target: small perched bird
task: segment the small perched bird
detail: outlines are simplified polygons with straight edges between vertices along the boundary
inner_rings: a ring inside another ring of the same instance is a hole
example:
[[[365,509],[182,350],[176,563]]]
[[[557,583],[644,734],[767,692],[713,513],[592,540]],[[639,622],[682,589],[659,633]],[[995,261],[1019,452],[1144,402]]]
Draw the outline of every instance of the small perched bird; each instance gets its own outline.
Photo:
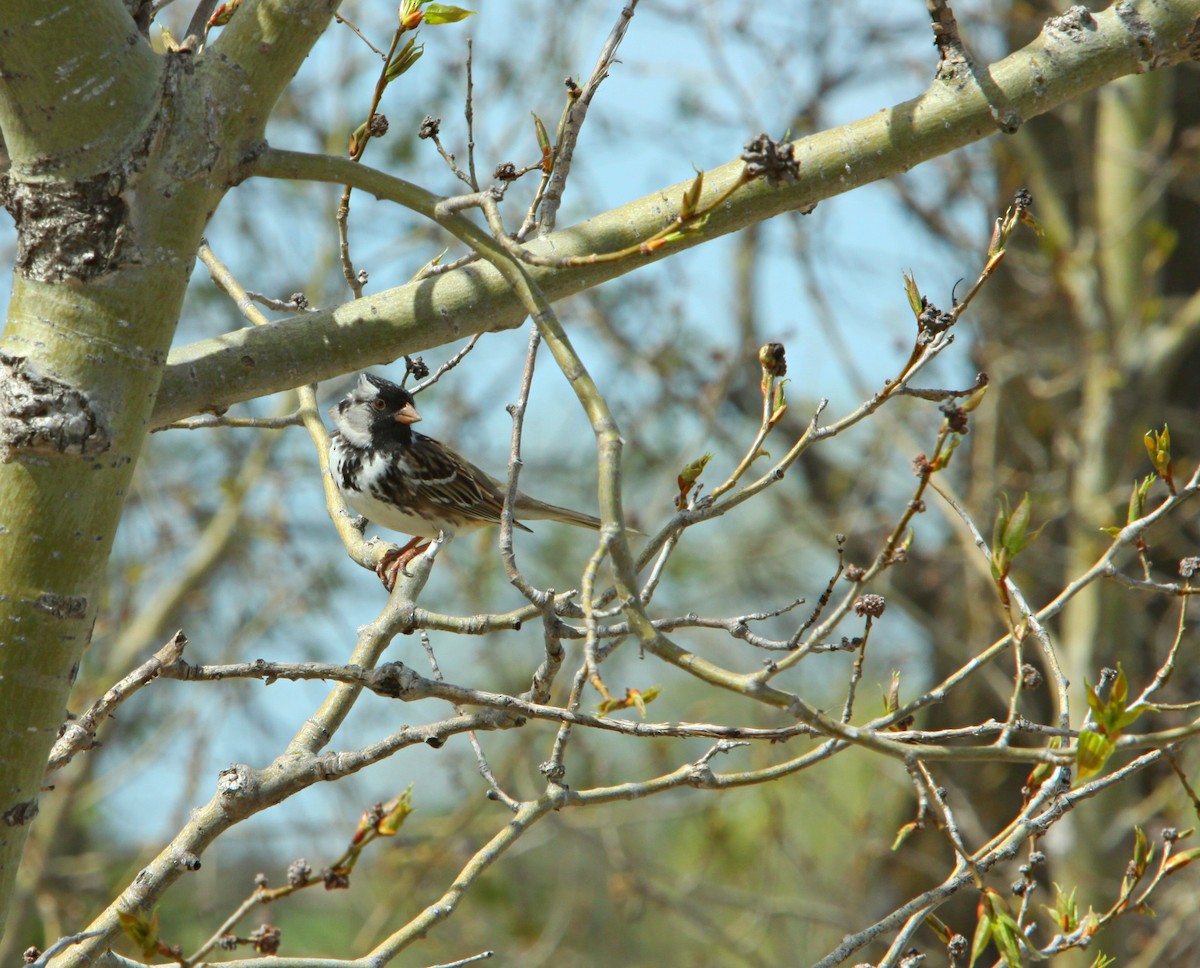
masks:
[[[395,531],[415,536],[403,548],[384,557],[375,570],[390,590],[400,569],[428,547],[429,540],[442,534],[448,541],[456,532],[499,523],[506,490],[498,481],[439,442],[412,430],[412,425],[421,419],[410,393],[391,381],[363,372],[353,390],[328,411],[337,429],[331,436],[330,455],[331,472],[347,504],[369,520]],[[529,519],[547,519],[596,530],[602,525],[597,517],[549,504],[517,492],[513,505],[514,515]],[[514,527],[527,531],[531,530],[514,519]]]

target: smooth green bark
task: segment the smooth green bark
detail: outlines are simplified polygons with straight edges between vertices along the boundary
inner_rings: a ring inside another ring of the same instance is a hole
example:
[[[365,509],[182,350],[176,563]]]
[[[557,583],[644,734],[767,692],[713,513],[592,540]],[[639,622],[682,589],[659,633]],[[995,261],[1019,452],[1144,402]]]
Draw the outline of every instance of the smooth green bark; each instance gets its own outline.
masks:
[[[11,160],[3,191],[16,220],[21,248],[6,326],[0,342],[10,390],[26,392],[18,382],[29,375],[46,393],[42,414],[31,414],[14,392],[0,397],[0,446],[10,459],[0,465],[0,929],[28,828],[35,816],[48,752],[67,713],[71,683],[95,620],[97,599],[133,469],[144,439],[198,244],[207,221],[245,159],[258,149],[270,108],[330,20],[334,3],[267,0],[250,5],[204,54],[181,51],[156,56],[118,0],[82,3],[25,0],[4,4],[4,30],[0,32],[0,126]],[[28,438],[31,420],[69,431],[61,409],[70,398],[95,425],[81,446],[64,449]]]

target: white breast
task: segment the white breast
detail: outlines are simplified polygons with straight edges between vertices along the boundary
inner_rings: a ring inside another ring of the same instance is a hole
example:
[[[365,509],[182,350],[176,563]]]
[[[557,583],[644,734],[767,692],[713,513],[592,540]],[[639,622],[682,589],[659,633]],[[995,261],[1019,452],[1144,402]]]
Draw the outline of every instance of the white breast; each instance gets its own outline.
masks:
[[[450,538],[453,532],[443,524],[441,528],[421,516],[403,511],[394,505],[372,495],[387,471],[387,458],[380,454],[373,454],[363,460],[358,479],[361,490],[349,490],[341,486],[344,454],[341,441],[335,438],[330,450],[331,470],[346,503],[355,511],[374,523],[390,530],[416,537],[436,537],[440,531]]]

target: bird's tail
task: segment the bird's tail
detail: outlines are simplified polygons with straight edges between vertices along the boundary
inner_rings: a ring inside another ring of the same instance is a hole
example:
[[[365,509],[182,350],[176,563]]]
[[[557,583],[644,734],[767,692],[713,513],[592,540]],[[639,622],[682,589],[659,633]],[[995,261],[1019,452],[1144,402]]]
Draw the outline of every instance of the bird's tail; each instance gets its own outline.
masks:
[[[521,495],[514,509],[516,516],[526,520],[550,520],[598,531],[602,523],[600,519],[592,515],[540,501]],[[632,528],[627,528],[630,534],[640,535],[643,533]]]

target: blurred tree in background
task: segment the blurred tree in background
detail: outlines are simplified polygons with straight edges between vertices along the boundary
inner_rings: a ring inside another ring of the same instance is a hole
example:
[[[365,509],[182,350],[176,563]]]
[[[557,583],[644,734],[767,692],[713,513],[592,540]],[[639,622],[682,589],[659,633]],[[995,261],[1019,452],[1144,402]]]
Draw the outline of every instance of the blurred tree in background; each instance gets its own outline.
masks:
[[[1121,3],[1106,11],[1046,4],[841,6],[672,5],[482,5],[471,19],[444,5],[255,0],[189,10],[134,0],[76,7],[30,0],[8,4],[0,98],[15,271],[0,373],[0,817],[1,957],[54,963],[236,960],[242,952],[425,966],[488,952],[520,964],[869,964],[1034,962],[1188,965],[1199,941],[1191,911],[1195,679],[1187,612],[1200,530],[1194,509],[1198,406],[1196,2]],[[361,367],[395,361],[393,379],[454,362],[421,403],[429,430],[495,472],[521,465],[521,489],[582,509],[596,499],[612,530],[601,540],[544,524],[497,551],[494,531],[461,536],[386,595],[368,571],[383,551],[322,488],[323,412]],[[542,342],[512,330],[533,313]],[[619,536],[621,518],[651,537]]]

